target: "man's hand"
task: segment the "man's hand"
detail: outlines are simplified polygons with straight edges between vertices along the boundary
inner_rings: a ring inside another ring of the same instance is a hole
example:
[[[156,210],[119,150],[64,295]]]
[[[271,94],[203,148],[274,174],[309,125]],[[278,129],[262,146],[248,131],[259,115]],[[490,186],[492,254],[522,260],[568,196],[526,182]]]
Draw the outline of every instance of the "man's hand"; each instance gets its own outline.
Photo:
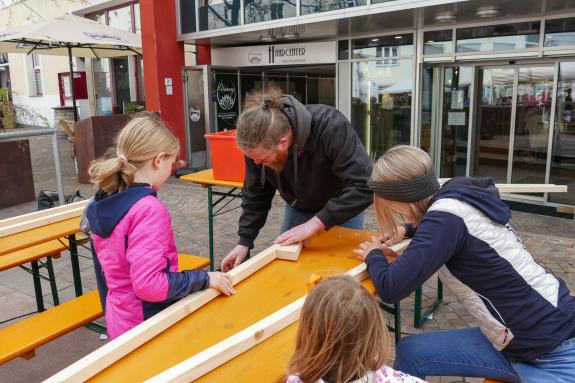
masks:
[[[307,239],[312,236],[319,231],[325,228],[325,226],[320,219],[315,216],[303,224],[296,226],[280,235],[274,242],[276,244],[285,245],[289,245],[295,243],[301,242]]]
[[[242,263],[245,259],[249,251],[248,247],[241,245],[237,245],[222,261],[221,265],[221,269],[223,272],[227,272]]]
[[[228,274],[220,272],[208,272],[209,280],[209,287],[218,290],[224,294],[228,296],[236,293],[233,287],[231,278]]]

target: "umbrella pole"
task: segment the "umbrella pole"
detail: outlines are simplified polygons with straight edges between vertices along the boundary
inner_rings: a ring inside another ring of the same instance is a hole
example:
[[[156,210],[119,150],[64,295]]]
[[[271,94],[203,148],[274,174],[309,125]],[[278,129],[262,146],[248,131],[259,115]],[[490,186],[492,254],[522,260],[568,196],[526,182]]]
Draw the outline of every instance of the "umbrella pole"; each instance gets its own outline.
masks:
[[[76,102],[76,97],[74,80],[73,71],[73,66],[72,47],[69,45],[67,45],[68,54],[69,58],[69,66],[70,82],[72,98],[74,115],[74,122],[77,122],[79,120]]]

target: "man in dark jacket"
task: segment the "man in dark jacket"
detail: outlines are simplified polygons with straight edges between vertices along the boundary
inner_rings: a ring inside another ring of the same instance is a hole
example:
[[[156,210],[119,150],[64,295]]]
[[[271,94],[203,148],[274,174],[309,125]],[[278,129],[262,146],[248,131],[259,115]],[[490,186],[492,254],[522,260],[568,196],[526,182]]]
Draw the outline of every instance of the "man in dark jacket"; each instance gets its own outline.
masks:
[[[303,105],[292,96],[283,96],[275,88],[256,93],[249,97],[237,122],[237,144],[245,155],[246,173],[243,190],[242,212],[239,222],[239,244],[222,260],[222,271],[227,271],[243,262],[260,230],[264,226],[276,189],[286,202],[282,233],[274,243],[289,244],[303,241],[323,229],[328,229],[336,225],[362,229],[363,225],[363,212],[372,202],[372,193],[367,190],[366,184],[371,174],[372,164],[360,140],[348,120],[335,108],[324,105]]]

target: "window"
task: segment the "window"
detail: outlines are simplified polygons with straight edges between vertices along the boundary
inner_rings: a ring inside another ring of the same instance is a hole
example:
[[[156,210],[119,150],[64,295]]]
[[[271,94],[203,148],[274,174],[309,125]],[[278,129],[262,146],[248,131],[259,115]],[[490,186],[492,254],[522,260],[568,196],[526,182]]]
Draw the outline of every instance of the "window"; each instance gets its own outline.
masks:
[[[377,57],[396,57],[399,55],[398,52],[398,48],[396,47],[378,47],[376,51]],[[380,60],[376,61],[376,65],[379,66],[390,66],[399,65],[399,60],[395,59],[390,59],[392,60]]]
[[[352,41],[352,58],[372,58],[389,57],[408,56],[412,55],[413,49],[413,34],[405,34],[401,35],[394,35],[379,37],[357,39]],[[382,60],[382,63],[387,62],[391,65],[397,65],[397,60]]]
[[[456,33],[457,37],[457,52],[482,52],[504,50],[510,50],[534,48],[539,48],[540,24],[538,21],[512,24],[503,24],[488,26],[458,29]]]
[[[254,0],[245,2],[245,23],[252,23],[273,20],[296,16],[296,6],[295,1],[287,0]]]
[[[367,4],[366,0],[301,0],[301,13],[302,15],[335,10],[342,9],[350,8]]]
[[[575,18],[569,18],[567,19],[563,19],[547,20],[545,23],[545,36],[544,47],[553,47],[571,45],[575,45]]]
[[[33,71],[34,85],[35,95],[37,96],[41,96],[43,95],[42,86],[42,81],[40,63],[40,59],[38,55],[32,53],[31,58]]]
[[[450,29],[446,30],[424,32],[424,54],[448,54],[453,52],[453,31]]]

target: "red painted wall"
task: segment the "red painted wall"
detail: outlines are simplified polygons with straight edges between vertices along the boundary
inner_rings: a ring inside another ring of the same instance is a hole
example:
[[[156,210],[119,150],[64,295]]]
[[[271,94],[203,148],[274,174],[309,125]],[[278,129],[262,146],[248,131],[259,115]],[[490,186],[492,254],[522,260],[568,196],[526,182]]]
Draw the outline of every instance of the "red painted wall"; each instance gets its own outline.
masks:
[[[185,65],[183,43],[177,41],[177,19],[175,5],[175,1],[157,0],[140,0],[144,73],[144,81],[146,100],[146,107],[148,111],[160,112],[161,118],[180,140],[181,146],[181,158],[185,160],[186,154],[185,118],[182,70]],[[166,95],[165,78],[172,78],[172,95]]]

